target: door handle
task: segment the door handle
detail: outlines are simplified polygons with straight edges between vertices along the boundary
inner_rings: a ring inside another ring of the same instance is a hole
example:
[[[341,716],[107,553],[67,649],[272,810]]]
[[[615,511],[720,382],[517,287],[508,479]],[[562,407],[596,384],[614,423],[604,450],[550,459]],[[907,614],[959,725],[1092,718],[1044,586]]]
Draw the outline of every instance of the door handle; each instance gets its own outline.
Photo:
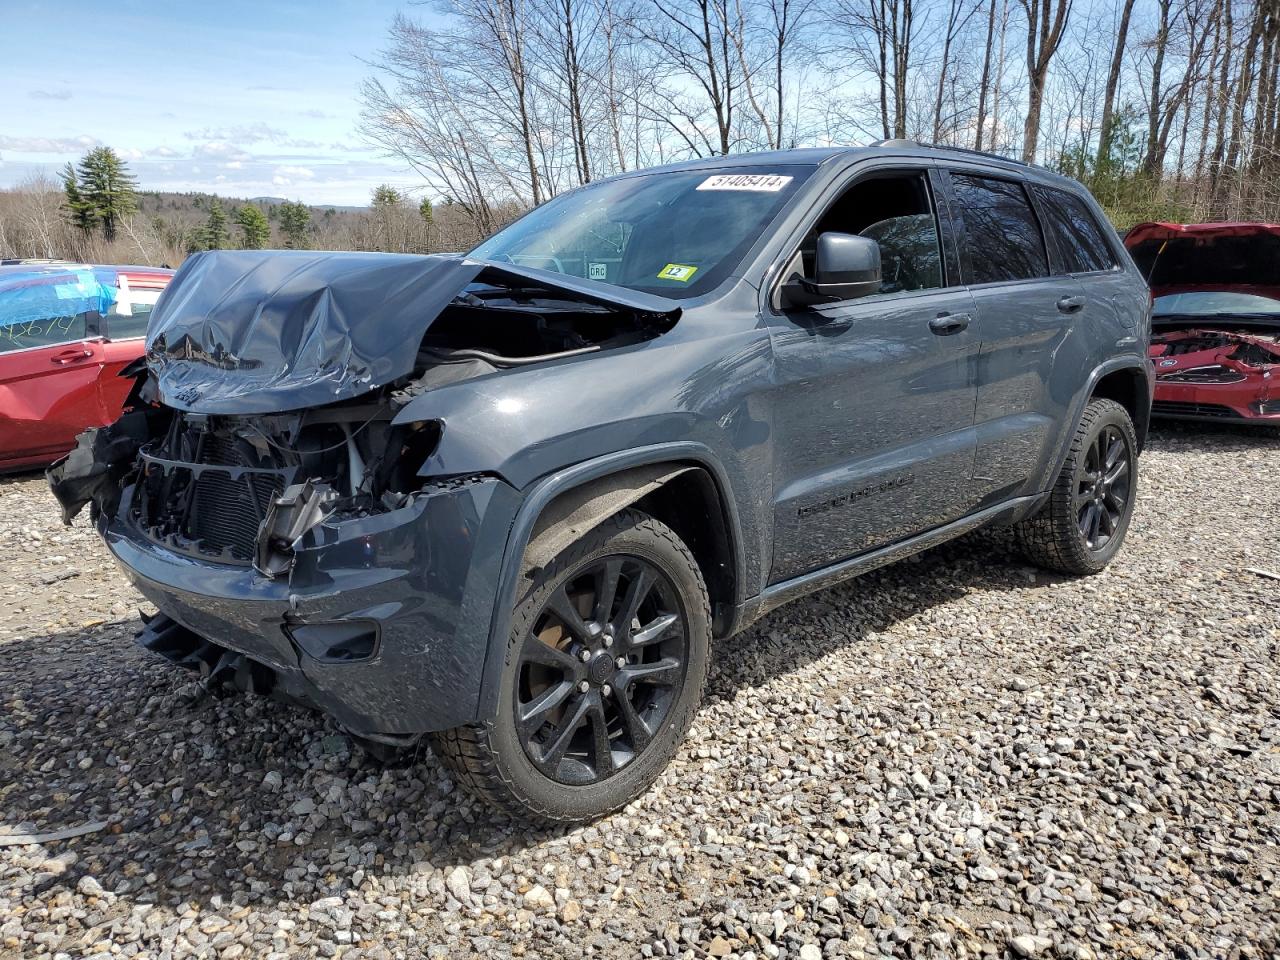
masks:
[[[1059,311],[1063,313],[1076,313],[1083,309],[1086,303],[1084,296],[1067,296],[1058,300],[1056,305]]]
[[[64,351],[51,357],[51,363],[62,365],[78,362],[93,356],[93,351],[86,349],[78,349],[74,350]]]
[[[932,332],[940,336],[954,335],[967,329],[971,318],[966,314],[957,314],[943,313],[929,321],[929,327]]]

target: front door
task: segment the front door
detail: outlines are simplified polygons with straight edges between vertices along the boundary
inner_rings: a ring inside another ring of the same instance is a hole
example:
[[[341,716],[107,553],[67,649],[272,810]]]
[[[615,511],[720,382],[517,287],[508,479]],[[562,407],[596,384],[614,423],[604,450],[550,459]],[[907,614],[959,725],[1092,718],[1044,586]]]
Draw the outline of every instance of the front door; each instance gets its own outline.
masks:
[[[88,426],[103,422],[99,378],[104,360],[102,342],[86,328],[87,314],[53,318],[0,328],[0,467],[40,463],[72,448],[76,435]]]
[[[979,332],[972,299],[943,253],[950,241],[948,218],[939,217],[927,171],[893,169],[862,176],[841,192],[810,229],[786,272],[811,271],[817,236],[824,232],[856,233],[876,239],[881,249],[883,282],[879,294],[814,308],[779,310],[770,322],[776,368],[774,493],[775,537],[770,583],[780,582],[957,519],[972,509],[971,478],[975,450],[973,429]]]

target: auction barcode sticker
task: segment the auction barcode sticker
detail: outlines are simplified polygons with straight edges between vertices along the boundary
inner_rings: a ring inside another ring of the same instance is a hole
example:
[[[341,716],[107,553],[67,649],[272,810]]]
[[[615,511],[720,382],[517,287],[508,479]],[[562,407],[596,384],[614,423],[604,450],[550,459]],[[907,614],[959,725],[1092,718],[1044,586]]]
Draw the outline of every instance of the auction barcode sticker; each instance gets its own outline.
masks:
[[[778,192],[791,182],[792,176],[744,174],[740,175],[716,175],[709,177],[697,186],[696,190],[728,190],[762,192]]]

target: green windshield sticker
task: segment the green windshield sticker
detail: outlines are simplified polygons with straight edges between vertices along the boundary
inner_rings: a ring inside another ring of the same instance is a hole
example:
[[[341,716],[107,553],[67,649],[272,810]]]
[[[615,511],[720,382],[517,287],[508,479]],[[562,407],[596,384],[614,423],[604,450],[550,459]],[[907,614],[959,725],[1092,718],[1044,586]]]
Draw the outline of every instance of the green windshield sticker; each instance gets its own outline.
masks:
[[[688,282],[694,275],[699,267],[673,263],[667,263],[657,275],[659,279],[683,282]]]

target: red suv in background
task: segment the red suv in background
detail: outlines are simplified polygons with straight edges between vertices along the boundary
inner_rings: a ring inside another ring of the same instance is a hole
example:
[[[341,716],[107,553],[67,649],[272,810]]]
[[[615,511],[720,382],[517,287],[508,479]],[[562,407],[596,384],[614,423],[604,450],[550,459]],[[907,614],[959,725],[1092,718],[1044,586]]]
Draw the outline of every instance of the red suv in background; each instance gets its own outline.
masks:
[[[1229,421],[1280,425],[1280,224],[1228,222],[1196,224],[1146,223],[1131,228],[1124,242],[1149,284],[1153,299],[1152,331],[1149,354],[1156,375],[1152,416],[1215,422]]]
[[[98,266],[44,262],[0,265],[0,471],[39,467],[54,461],[74,446],[76,435],[87,427],[106,425],[119,417],[132,380],[116,376],[123,368],[142,355],[149,314],[174,271],[152,267]]]

